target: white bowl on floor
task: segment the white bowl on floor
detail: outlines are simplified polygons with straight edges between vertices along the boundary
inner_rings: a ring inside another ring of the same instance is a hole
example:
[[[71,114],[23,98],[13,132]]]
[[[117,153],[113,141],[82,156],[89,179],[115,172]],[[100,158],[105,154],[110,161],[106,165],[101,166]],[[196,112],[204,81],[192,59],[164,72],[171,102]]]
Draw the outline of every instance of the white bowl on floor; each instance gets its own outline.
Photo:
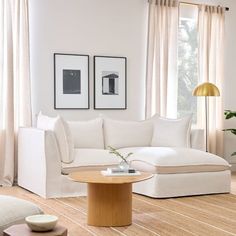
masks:
[[[43,214],[41,215],[34,215],[26,217],[25,220],[27,224],[32,231],[41,232],[43,232],[53,230],[57,223],[58,219],[58,217],[56,216]]]

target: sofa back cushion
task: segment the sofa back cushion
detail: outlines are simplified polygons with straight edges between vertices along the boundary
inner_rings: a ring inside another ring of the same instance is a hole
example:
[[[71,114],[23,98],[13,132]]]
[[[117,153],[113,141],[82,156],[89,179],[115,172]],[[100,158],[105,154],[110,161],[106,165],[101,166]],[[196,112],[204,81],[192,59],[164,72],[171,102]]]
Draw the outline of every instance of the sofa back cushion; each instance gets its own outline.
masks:
[[[69,127],[73,138],[75,148],[87,148],[104,149],[103,127],[103,119],[99,118],[96,119],[88,121],[69,121],[68,124]]]
[[[40,112],[37,119],[37,127],[38,129],[49,130],[53,131],[55,135],[57,142],[61,157],[61,161],[67,163],[71,163],[73,160],[73,145],[69,139],[71,135],[69,130],[67,129],[66,129],[64,120],[59,116],[55,117],[51,117],[44,115]]]
[[[153,130],[153,121],[155,117],[151,118],[151,119],[143,121],[123,121],[108,119],[104,119],[104,131],[105,143],[106,149],[108,146],[112,146],[113,148],[136,147],[141,147],[150,146],[151,140],[152,140]]]
[[[192,115],[179,119],[170,119],[159,117],[155,120],[155,122],[152,140],[151,142],[151,146],[156,147],[184,147],[189,148],[191,147],[190,142],[191,125]]]

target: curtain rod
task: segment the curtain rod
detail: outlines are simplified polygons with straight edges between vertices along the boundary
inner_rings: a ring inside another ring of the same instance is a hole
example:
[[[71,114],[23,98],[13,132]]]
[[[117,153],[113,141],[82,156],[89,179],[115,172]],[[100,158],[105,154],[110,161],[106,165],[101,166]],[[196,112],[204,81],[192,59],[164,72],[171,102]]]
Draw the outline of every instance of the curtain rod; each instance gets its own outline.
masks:
[[[201,4],[187,2],[180,2],[182,1],[178,2],[181,4],[192,5],[198,6]],[[225,10],[228,11],[229,11],[229,7],[225,7]]]

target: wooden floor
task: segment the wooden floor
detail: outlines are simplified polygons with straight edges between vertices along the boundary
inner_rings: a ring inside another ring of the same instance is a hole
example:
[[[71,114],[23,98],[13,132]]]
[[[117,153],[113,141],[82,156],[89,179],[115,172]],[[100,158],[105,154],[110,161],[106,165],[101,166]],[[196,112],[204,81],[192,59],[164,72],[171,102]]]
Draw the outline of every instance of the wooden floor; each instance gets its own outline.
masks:
[[[11,195],[28,200],[37,204],[47,213],[59,216],[59,223],[69,229],[69,236],[80,236],[97,235],[101,236],[126,235],[144,236],[149,235],[165,235],[180,236],[191,235],[214,236],[223,236],[236,235],[236,175],[232,175],[232,194],[227,194],[213,195],[190,197],[167,199],[162,200],[154,199],[134,194],[133,197],[133,224],[128,227],[118,227],[114,228],[96,227],[87,226],[86,221],[86,197],[73,198],[50,199],[46,200],[18,187],[8,188],[0,188],[0,194],[4,194]]]

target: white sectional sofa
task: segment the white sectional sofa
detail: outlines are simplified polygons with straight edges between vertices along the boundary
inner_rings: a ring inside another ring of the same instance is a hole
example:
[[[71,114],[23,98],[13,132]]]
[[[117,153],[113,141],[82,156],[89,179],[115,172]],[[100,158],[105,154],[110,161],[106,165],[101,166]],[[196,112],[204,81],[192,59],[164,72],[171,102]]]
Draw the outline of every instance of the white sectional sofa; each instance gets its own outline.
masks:
[[[222,158],[204,151],[204,130],[191,130],[191,126],[190,117],[177,120],[170,120],[161,118],[156,116],[148,120],[139,122],[123,121],[117,121],[109,119],[99,118],[91,121],[65,122],[60,117],[52,118],[47,117],[40,114],[38,120],[37,128],[21,128],[19,132],[18,163],[18,185],[46,198],[55,197],[60,197],[79,196],[86,195],[86,185],[81,183],[74,182],[69,179],[67,174],[73,171],[94,170],[101,170],[111,166],[116,166],[120,160],[110,154],[106,147],[111,146],[117,148],[124,153],[132,152],[133,154],[129,159],[132,166],[139,170],[153,173],[154,177],[146,181],[134,184],[133,188],[133,192],[156,198],[176,197],[181,196],[218,193],[226,193],[230,191],[230,187],[231,177],[229,164]]]

